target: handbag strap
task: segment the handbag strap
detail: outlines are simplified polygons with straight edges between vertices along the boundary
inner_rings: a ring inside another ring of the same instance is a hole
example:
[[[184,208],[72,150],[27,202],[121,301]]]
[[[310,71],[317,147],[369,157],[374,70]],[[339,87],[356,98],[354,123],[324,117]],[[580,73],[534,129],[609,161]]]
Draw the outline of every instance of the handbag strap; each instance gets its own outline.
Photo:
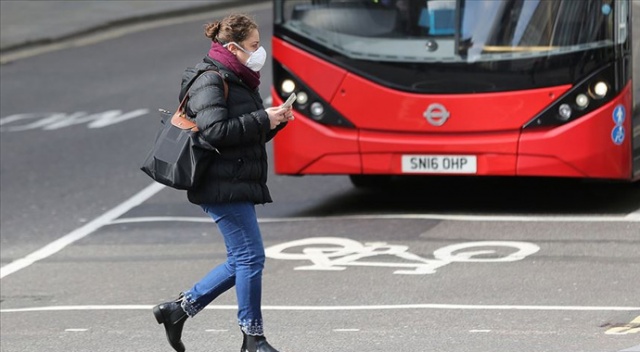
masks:
[[[206,70],[197,74],[187,86],[188,87],[180,104],[178,108],[179,109],[183,108],[185,106],[188,99],[190,90],[193,84],[200,76],[207,72],[213,72],[219,75],[222,79],[223,83],[224,95],[225,101],[227,100],[228,96],[228,92],[229,90],[228,85],[226,81],[222,75],[218,70]]]
[[[228,84],[220,72],[216,70],[205,70],[194,77],[194,79],[189,83],[188,88],[177,110],[172,117],[170,123],[175,126],[181,129],[190,130],[195,132],[199,130],[198,129],[196,123],[186,117],[185,107],[188,100],[190,90],[192,85],[198,77],[207,72],[214,72],[222,78],[223,83],[224,97],[226,102],[228,98],[228,90],[229,92]]]

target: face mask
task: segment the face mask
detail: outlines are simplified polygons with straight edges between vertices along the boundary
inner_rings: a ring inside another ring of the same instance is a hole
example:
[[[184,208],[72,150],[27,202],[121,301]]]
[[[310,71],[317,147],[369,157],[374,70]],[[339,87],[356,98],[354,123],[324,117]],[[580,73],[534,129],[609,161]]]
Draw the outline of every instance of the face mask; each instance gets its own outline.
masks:
[[[246,50],[236,43],[232,42],[225,45],[226,46],[232,43],[238,48],[244,52],[250,55],[245,65],[252,70],[256,72],[260,71],[260,70],[264,65],[266,61],[267,54],[265,49],[261,46],[255,51],[251,52]]]

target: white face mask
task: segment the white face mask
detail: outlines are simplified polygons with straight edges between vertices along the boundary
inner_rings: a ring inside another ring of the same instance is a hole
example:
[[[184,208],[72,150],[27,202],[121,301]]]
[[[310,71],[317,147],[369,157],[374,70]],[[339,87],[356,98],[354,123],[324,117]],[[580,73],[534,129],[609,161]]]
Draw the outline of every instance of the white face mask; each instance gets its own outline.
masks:
[[[266,61],[267,54],[265,49],[261,46],[256,50],[252,52],[246,50],[236,43],[235,42],[231,42],[226,44],[225,43],[225,47],[230,44],[234,44],[238,48],[244,52],[250,55],[245,65],[252,70],[256,72],[260,71],[260,70],[264,65]]]

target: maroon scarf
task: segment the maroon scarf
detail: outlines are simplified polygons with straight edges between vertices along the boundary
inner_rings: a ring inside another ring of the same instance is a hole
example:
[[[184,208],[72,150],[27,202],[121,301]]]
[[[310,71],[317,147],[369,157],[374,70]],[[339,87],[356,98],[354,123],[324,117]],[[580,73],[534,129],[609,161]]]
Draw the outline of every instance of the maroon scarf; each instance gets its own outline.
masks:
[[[212,41],[212,44],[208,54],[209,57],[217,61],[232,71],[250,88],[254,90],[260,85],[260,76],[259,72],[255,72],[240,62],[229,50],[218,43]]]

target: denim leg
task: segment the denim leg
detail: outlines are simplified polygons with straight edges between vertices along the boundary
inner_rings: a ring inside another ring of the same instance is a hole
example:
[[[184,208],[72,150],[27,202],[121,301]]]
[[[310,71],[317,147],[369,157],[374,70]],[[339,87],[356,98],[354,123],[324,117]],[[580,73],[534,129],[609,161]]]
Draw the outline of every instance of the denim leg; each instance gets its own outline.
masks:
[[[182,293],[184,298],[181,303],[183,310],[191,317],[193,317],[221,294],[232,288],[235,284],[235,259],[230,251],[227,249],[227,261],[217,266],[207,274],[189,290]]]
[[[263,327],[261,311],[262,271],[264,267],[265,257],[264,248],[253,203],[225,203],[204,205],[203,209],[213,218],[223,236],[227,250],[227,262],[214,269],[201,280],[190,290],[184,293],[183,307],[190,316],[202,309],[220,294],[230,288],[235,284],[238,303],[238,318],[239,324],[244,332],[251,335],[263,335]]]
[[[234,253],[236,260],[236,290],[238,305],[238,322],[244,332],[249,335],[263,335],[263,324],[261,310],[262,276],[265,260],[265,253],[261,235],[257,221],[254,204],[250,204],[245,210],[242,221],[242,238],[237,241],[238,246],[234,249]]]

